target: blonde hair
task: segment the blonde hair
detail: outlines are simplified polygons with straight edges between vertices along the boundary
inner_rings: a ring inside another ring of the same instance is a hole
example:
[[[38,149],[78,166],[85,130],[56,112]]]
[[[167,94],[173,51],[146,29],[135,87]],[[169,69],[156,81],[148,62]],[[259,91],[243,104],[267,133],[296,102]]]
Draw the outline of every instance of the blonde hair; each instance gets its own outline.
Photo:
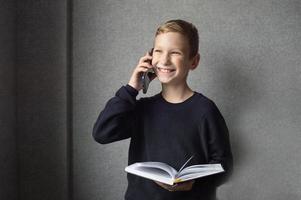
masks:
[[[199,40],[198,31],[196,27],[191,23],[180,19],[176,19],[174,20],[170,20],[158,27],[156,32],[155,37],[160,34],[170,32],[176,32],[181,34],[187,38],[188,39],[189,47],[189,57],[190,59],[197,55],[199,46]]]

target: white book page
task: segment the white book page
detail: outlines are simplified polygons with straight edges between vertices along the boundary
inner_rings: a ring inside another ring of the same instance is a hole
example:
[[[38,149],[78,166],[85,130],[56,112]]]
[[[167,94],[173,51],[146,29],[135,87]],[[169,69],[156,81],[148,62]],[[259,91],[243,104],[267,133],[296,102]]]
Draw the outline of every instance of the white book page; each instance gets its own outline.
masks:
[[[169,174],[170,177],[174,178],[176,176],[177,172],[174,168],[164,163],[160,162],[140,162],[131,165],[127,167],[129,168],[133,168],[140,171],[144,171],[147,170],[149,173],[150,171],[146,169],[154,169],[155,172],[156,170],[158,174],[159,171],[157,170],[162,170],[162,174],[164,172]]]
[[[181,171],[182,171],[187,164],[194,156],[191,156],[183,165],[178,172],[177,176]]]
[[[190,180],[203,177],[219,173],[224,172],[222,171],[216,171],[218,170],[214,171],[213,170],[211,171],[202,172],[191,174],[189,174],[183,175],[176,179],[178,181],[176,182],[181,182]]]
[[[159,168],[148,167],[142,166],[137,166],[136,164],[126,167],[125,170],[126,172],[141,176],[142,177],[157,181],[168,184],[172,185],[174,181],[173,177],[166,171]]]
[[[224,170],[221,165],[222,164],[205,164],[201,165],[196,165],[190,166],[184,169],[179,173],[177,177],[183,176],[189,174],[201,173],[210,172],[223,172]]]

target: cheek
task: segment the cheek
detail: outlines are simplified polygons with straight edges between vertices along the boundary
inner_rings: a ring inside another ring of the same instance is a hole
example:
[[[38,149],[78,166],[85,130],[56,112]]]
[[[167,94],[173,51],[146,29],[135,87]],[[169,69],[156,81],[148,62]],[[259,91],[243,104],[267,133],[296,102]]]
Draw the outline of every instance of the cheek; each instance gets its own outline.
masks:
[[[185,62],[185,60],[183,58],[179,57],[175,57],[171,59],[173,63],[177,63],[180,64]]]
[[[176,59],[172,62],[180,68],[184,68],[182,67],[185,66],[185,61],[182,59]]]
[[[158,62],[159,59],[157,58],[159,57],[153,56],[152,61],[152,65]]]

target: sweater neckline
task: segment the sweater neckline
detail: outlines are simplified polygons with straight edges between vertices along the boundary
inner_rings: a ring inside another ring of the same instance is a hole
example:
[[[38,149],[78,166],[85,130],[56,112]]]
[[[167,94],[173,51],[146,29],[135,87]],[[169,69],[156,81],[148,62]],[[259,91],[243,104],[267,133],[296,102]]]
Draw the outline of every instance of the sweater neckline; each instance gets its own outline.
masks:
[[[162,92],[162,91],[158,94],[160,101],[161,99],[161,101],[166,107],[173,108],[179,108],[184,106],[188,104],[196,97],[197,93],[196,91],[193,91],[193,95],[188,98],[185,100],[181,102],[177,103],[173,103],[168,101],[163,97]]]

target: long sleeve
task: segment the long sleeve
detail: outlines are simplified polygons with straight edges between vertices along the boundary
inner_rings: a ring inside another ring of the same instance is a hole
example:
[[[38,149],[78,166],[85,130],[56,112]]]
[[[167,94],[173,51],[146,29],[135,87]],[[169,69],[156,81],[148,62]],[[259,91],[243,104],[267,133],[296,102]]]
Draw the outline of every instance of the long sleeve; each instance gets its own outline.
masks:
[[[203,139],[206,147],[208,163],[211,164],[217,163],[221,163],[222,167],[224,168],[225,172],[218,174],[210,176],[200,180],[214,185],[218,186],[222,184],[227,181],[228,177],[232,174],[233,166],[233,159],[232,155],[228,129],[226,125],[225,121],[222,115],[215,104],[213,102],[213,105],[203,117],[200,124],[200,129],[205,135]]]
[[[130,138],[132,133],[136,129],[134,129],[136,122],[136,116],[135,109],[137,101],[136,100],[136,96],[138,95],[138,91],[134,88],[127,84],[126,86],[122,86],[115,94],[115,96],[110,99],[106,104],[104,109],[100,113],[93,127],[93,131],[92,135],[96,141],[102,144],[105,144],[124,139]]]

